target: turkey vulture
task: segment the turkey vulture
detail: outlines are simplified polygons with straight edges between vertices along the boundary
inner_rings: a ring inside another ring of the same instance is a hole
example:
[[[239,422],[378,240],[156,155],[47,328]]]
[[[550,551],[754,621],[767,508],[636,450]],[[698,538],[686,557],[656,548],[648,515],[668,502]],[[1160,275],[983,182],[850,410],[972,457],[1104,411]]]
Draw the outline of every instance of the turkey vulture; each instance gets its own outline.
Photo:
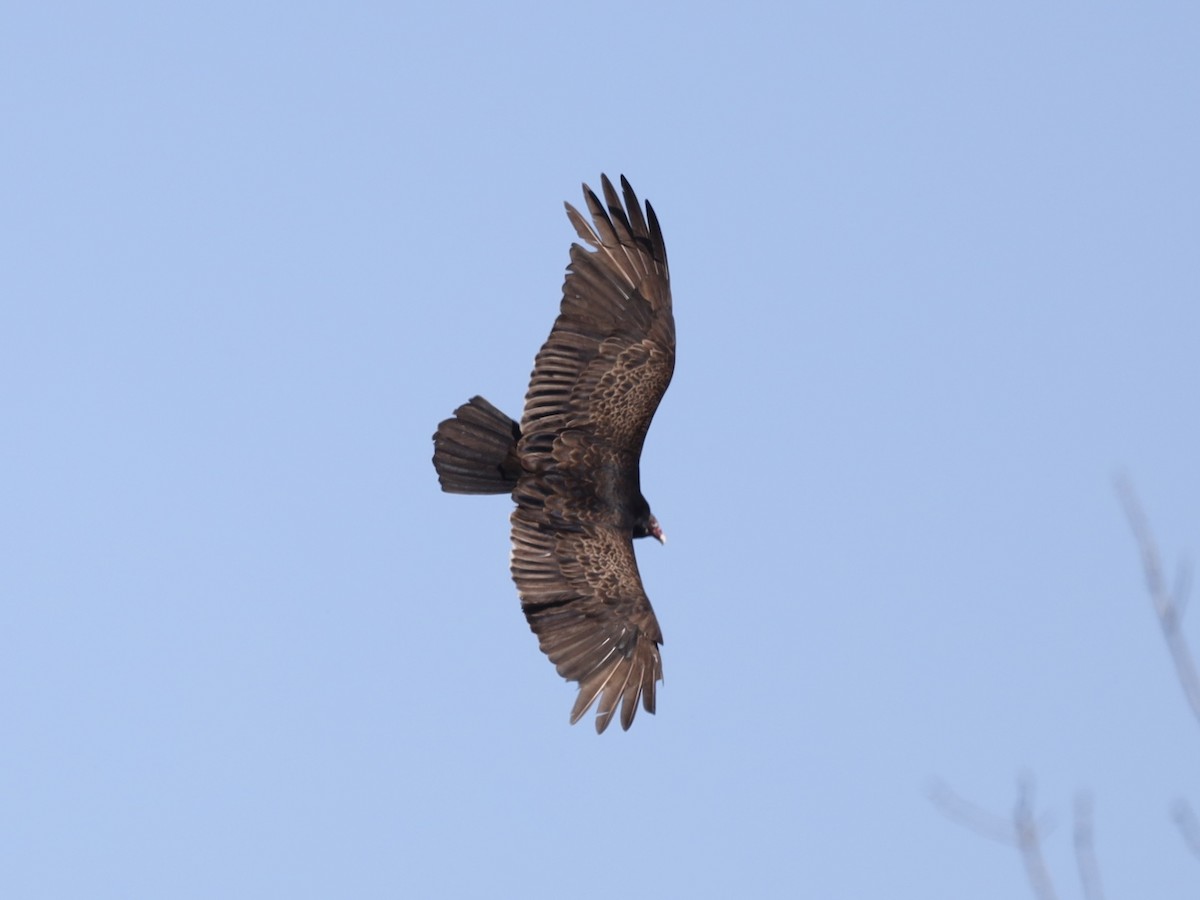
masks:
[[[511,570],[529,626],[561,676],[580,685],[570,722],[575,723],[597,702],[596,730],[603,733],[619,706],[622,729],[629,729],[640,701],[649,714],[655,712],[655,686],[661,679],[661,631],[641,581],[631,541],[649,535],[663,543],[663,533],[640,489],[639,460],[649,425],[673,375],[675,334],[665,248],[660,226],[648,201],[644,213],[626,178],[621,178],[624,203],[609,179],[601,175],[603,202],[585,183],[583,193],[592,224],[568,203],[566,213],[586,248],[572,244],[559,315],[535,362],[520,424],[476,395],[437,427],[433,460],[443,491],[468,494],[513,494]]]

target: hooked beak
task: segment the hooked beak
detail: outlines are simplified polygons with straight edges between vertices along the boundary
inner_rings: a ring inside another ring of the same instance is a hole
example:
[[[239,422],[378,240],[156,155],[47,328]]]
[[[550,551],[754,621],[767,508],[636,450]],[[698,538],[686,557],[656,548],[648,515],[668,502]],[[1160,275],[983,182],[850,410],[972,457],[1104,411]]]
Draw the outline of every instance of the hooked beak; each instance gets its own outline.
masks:
[[[652,516],[650,520],[648,531],[649,535],[656,539],[660,544],[665,545],[666,541],[666,537],[661,528],[656,518]]]

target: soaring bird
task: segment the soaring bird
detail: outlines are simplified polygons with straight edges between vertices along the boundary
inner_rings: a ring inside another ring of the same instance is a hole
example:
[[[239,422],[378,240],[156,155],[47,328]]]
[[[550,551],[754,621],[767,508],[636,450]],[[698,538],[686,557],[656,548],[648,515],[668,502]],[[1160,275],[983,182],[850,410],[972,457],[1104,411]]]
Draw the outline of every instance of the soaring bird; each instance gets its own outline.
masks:
[[[572,243],[559,314],[535,361],[519,424],[481,397],[473,397],[436,428],[433,460],[443,491],[468,494],[511,493],[513,498],[511,570],[529,626],[561,676],[580,685],[570,718],[574,724],[596,703],[596,732],[603,732],[619,707],[622,729],[629,729],[640,701],[648,713],[655,713],[655,685],[662,680],[660,628],[641,581],[632,540],[650,536],[664,543],[663,533],[641,491],[639,465],[647,430],[672,377],[675,357],[675,332],[666,253],[660,225],[648,201],[644,213],[627,179],[620,177],[623,199],[606,176],[601,176],[603,200],[584,183],[583,195],[591,222],[567,202],[567,215],[585,246]]]

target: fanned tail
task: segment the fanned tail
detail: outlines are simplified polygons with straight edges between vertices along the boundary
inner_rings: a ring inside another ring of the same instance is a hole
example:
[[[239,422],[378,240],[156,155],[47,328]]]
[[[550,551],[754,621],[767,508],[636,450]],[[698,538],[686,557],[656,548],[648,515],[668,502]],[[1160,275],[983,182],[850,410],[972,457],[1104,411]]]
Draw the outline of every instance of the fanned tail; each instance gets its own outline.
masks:
[[[516,448],[521,434],[519,424],[481,397],[476,396],[455,410],[453,417],[440,423],[433,437],[435,448],[433,460],[443,490],[451,493],[474,494],[492,494],[511,493],[517,483],[521,470]]]

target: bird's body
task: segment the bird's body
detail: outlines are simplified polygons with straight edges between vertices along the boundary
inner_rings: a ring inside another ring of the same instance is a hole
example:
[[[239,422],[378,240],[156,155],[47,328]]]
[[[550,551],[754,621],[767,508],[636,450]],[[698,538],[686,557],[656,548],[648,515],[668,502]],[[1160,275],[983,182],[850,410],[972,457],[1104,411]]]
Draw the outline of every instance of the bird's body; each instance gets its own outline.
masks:
[[[529,625],[562,677],[579,683],[580,692],[570,718],[575,723],[598,700],[596,730],[603,731],[620,705],[622,728],[629,728],[640,700],[647,712],[655,711],[655,684],[662,679],[659,626],[642,585],[631,541],[637,537],[664,537],[641,492],[639,462],[647,430],[674,371],[675,335],[665,248],[658,222],[649,203],[644,214],[627,180],[621,179],[625,205],[609,180],[602,175],[604,203],[584,185],[591,224],[568,203],[567,214],[590,251],[573,243],[559,317],[536,358],[520,425],[478,396],[467,402],[437,428],[434,461],[444,491],[459,493],[511,493],[518,507],[512,514],[512,571]]]

